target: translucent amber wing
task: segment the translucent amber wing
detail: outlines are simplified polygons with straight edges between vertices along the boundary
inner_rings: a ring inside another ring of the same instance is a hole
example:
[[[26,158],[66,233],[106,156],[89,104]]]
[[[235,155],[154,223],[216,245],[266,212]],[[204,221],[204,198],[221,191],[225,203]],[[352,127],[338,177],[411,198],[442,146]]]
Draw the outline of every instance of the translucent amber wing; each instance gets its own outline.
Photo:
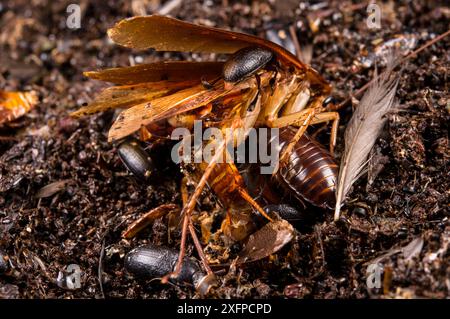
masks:
[[[190,80],[192,81],[176,82],[165,81],[150,83],[146,83],[131,85],[112,87],[105,89],[96,97],[94,101],[87,106],[81,108],[71,114],[71,116],[78,117],[96,113],[117,108],[127,108],[139,104],[152,101],[153,99],[158,98],[185,88],[197,85],[199,81],[197,80]]]
[[[126,67],[113,68],[96,71],[85,72],[84,75],[93,79],[109,82],[120,85],[129,85],[149,82],[168,81],[183,81],[197,79],[199,82],[201,78],[212,79],[221,75],[223,66],[223,62],[202,62],[180,61],[169,61],[167,62],[159,62]]]
[[[270,41],[254,36],[242,33],[215,28],[197,25],[168,17],[154,15],[138,17],[122,20],[111,29],[108,30],[108,34],[114,42],[127,47],[137,49],[147,49],[152,48],[158,51],[202,52],[217,53],[233,53],[242,48],[250,46],[259,46],[268,48],[283,58],[300,67],[305,66],[296,57],[282,47]]]
[[[6,123],[18,118],[28,112],[31,108],[35,106],[38,100],[37,95],[33,92],[8,92],[0,90],[0,124]]]
[[[140,127],[160,120],[167,119],[173,116],[204,106],[225,95],[242,90],[245,90],[256,85],[254,78],[251,78],[228,89],[224,89],[224,84],[222,80],[217,82],[212,89],[206,89],[202,84],[197,86],[185,89],[170,95],[155,99],[149,103],[143,103],[124,110],[119,116],[112,126],[109,132],[109,141],[120,139],[137,131]]]
[[[248,40],[248,36],[238,33],[197,25],[175,19],[157,15],[149,16],[135,17],[123,20],[116,24],[113,28],[108,30],[108,34],[114,42],[127,47],[141,50],[145,49],[152,48],[158,51],[203,52],[218,53],[232,53],[241,48],[248,46],[254,41]]]
[[[201,85],[183,90],[171,95],[156,99],[151,102],[137,105],[123,111],[119,116],[112,126],[109,132],[109,139],[110,141],[119,139],[129,135],[138,130],[141,126],[179,114],[203,106],[222,95],[224,91],[223,89],[213,90],[207,90]]]
[[[126,47],[142,50],[151,48],[160,51],[198,52],[219,53],[233,53],[242,48],[250,46],[257,46],[264,47],[274,52],[279,60],[288,66],[292,66],[299,70],[306,73],[312,82],[325,87],[324,90],[329,91],[329,85],[315,70],[301,62],[297,57],[282,47],[270,41],[251,35],[215,28],[197,25],[168,17],[153,15],[129,18],[121,21],[112,28],[108,30],[108,34],[113,41]]]

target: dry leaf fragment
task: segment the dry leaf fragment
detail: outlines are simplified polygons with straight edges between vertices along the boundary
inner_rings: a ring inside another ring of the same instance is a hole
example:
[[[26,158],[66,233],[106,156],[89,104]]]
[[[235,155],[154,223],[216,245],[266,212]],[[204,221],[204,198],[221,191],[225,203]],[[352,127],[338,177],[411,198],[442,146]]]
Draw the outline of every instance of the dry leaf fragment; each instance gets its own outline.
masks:
[[[26,114],[29,110],[35,106],[38,100],[36,93],[34,91],[28,92],[8,92],[0,90],[0,125],[14,120]]]
[[[237,263],[249,262],[258,260],[269,256],[275,253],[292,240],[295,232],[293,226],[288,222],[284,220],[276,220],[278,221],[271,222],[267,224],[250,236],[245,246],[239,255]]]

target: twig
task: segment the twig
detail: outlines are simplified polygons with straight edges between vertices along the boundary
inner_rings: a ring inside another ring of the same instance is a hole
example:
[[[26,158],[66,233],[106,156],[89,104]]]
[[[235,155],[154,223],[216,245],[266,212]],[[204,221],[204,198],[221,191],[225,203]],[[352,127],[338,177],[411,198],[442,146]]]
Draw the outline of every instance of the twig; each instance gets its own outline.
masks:
[[[100,289],[101,294],[103,299],[105,299],[105,295],[104,295],[102,274],[103,272],[103,261],[105,248],[106,234],[103,237],[103,239],[100,254],[98,266],[98,277]]]
[[[158,10],[158,14],[163,15],[167,15],[182,3],[182,0],[171,0],[166,3]]]

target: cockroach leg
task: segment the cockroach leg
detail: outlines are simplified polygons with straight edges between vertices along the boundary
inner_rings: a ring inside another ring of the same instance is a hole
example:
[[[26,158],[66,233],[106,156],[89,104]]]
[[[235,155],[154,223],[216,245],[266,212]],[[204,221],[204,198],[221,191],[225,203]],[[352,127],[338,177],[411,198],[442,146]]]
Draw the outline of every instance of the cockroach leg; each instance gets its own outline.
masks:
[[[199,240],[196,234],[195,229],[192,223],[192,219],[189,222],[189,230],[195,246],[204,268],[208,275],[214,276],[214,274],[211,269],[204,254],[203,249]],[[181,182],[181,194],[183,205],[183,206],[187,204],[188,200],[188,191],[187,187],[188,179],[184,176]]]
[[[172,211],[180,209],[178,205],[174,204],[163,204],[151,210],[143,215],[135,221],[122,233],[122,237],[128,239],[135,237],[138,233],[147,227],[153,222],[157,219],[164,216]]]
[[[215,154],[206,168],[194,192],[183,209],[181,213],[183,217],[182,236],[181,235],[180,251],[177,263],[173,272],[163,277],[161,280],[162,283],[167,283],[170,278],[176,278],[179,274],[182,268],[183,259],[185,255],[186,251],[186,243],[188,228],[192,212],[198,199],[202,192],[215,166],[219,159],[223,154],[227,141],[225,140],[218,146]]]
[[[152,137],[152,135],[148,129],[144,126],[142,126],[139,131],[139,136],[141,141],[147,141],[151,139]]]
[[[208,275],[214,276],[214,274],[210,267],[202,248],[201,244],[196,234],[195,229],[191,221],[190,220],[189,225],[189,230],[195,246],[200,258],[204,268]]]
[[[317,109],[312,108],[308,108],[308,109],[278,118],[272,121],[271,126],[274,127],[284,127],[290,125],[298,126],[298,130],[293,138],[288,145],[283,151],[280,157],[279,161],[280,163],[287,160],[287,156],[291,153],[292,149],[301,137],[305,132],[307,128],[311,123],[313,119]]]
[[[324,112],[316,115],[313,119],[310,124],[317,124],[325,122],[332,121],[331,133],[330,138],[330,152],[333,156],[334,154],[334,150],[336,143],[337,134],[339,122],[340,117],[338,112]]]
[[[271,121],[269,123],[271,127],[283,127],[291,125],[299,127],[298,131],[286,149],[285,149],[280,157],[280,162],[284,161],[294,146],[304,133],[309,125],[318,124],[330,121],[333,121],[331,130],[330,143],[330,153],[333,154],[336,141],[338,127],[339,121],[339,114],[336,112],[324,112],[316,114],[317,110],[314,108],[308,108],[308,109],[278,118]]]

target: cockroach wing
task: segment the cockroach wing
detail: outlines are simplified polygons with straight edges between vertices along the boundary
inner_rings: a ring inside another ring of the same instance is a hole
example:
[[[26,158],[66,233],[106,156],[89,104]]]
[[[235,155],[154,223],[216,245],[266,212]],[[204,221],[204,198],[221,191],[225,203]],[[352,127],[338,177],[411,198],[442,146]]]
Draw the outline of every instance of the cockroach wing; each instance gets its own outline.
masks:
[[[143,103],[150,102],[155,99],[170,94],[179,90],[198,85],[199,80],[189,80],[191,81],[175,82],[167,81],[142,83],[140,84],[119,86],[106,88],[97,96],[93,102],[72,113],[70,116],[79,117],[118,108],[126,108]]]
[[[142,103],[129,108],[125,110],[121,113],[113,124],[109,132],[109,141],[117,140],[133,133],[142,127],[151,123],[172,117],[204,106],[228,94],[235,94],[244,90],[255,87],[256,83],[254,78],[250,78],[228,89],[225,89],[223,80],[216,82],[213,88],[206,88],[201,84],[176,92],[172,94],[155,99],[150,102]]]
[[[128,85],[151,82],[168,81],[184,81],[197,79],[199,83],[201,78],[210,80],[220,76],[223,68],[223,62],[203,62],[181,61],[165,61],[126,67],[112,68],[96,71],[85,72],[84,75],[93,79],[109,82],[120,85]]]
[[[150,102],[142,103],[125,110],[120,114],[112,126],[109,132],[109,140],[111,141],[119,139],[129,135],[136,131],[142,126],[186,112],[200,107],[205,105],[224,94],[224,89],[211,90],[205,89],[201,84],[197,86],[182,90],[171,95],[158,98]]]
[[[38,98],[34,91],[28,92],[8,92],[0,90],[0,124],[6,123],[14,120],[18,118],[26,113],[37,104]]]
[[[139,16],[123,20],[116,24],[113,28],[108,30],[108,34],[114,42],[127,47],[140,50],[152,48],[158,51],[199,52],[218,53],[232,53],[244,47],[254,44],[260,41],[255,41],[253,37],[238,33],[193,24],[164,16],[153,15],[151,16]]]
[[[151,16],[139,16],[123,20],[118,23],[112,28],[108,30],[108,34],[113,41],[123,46],[135,49],[142,50],[151,48],[160,51],[198,52],[213,53],[233,53],[242,48],[252,46],[258,46],[266,48],[274,52],[281,59],[288,63],[293,65],[298,68],[305,68],[306,66],[293,55],[282,47],[274,43],[252,35],[224,30],[215,28],[198,25],[163,16],[153,15]]]

